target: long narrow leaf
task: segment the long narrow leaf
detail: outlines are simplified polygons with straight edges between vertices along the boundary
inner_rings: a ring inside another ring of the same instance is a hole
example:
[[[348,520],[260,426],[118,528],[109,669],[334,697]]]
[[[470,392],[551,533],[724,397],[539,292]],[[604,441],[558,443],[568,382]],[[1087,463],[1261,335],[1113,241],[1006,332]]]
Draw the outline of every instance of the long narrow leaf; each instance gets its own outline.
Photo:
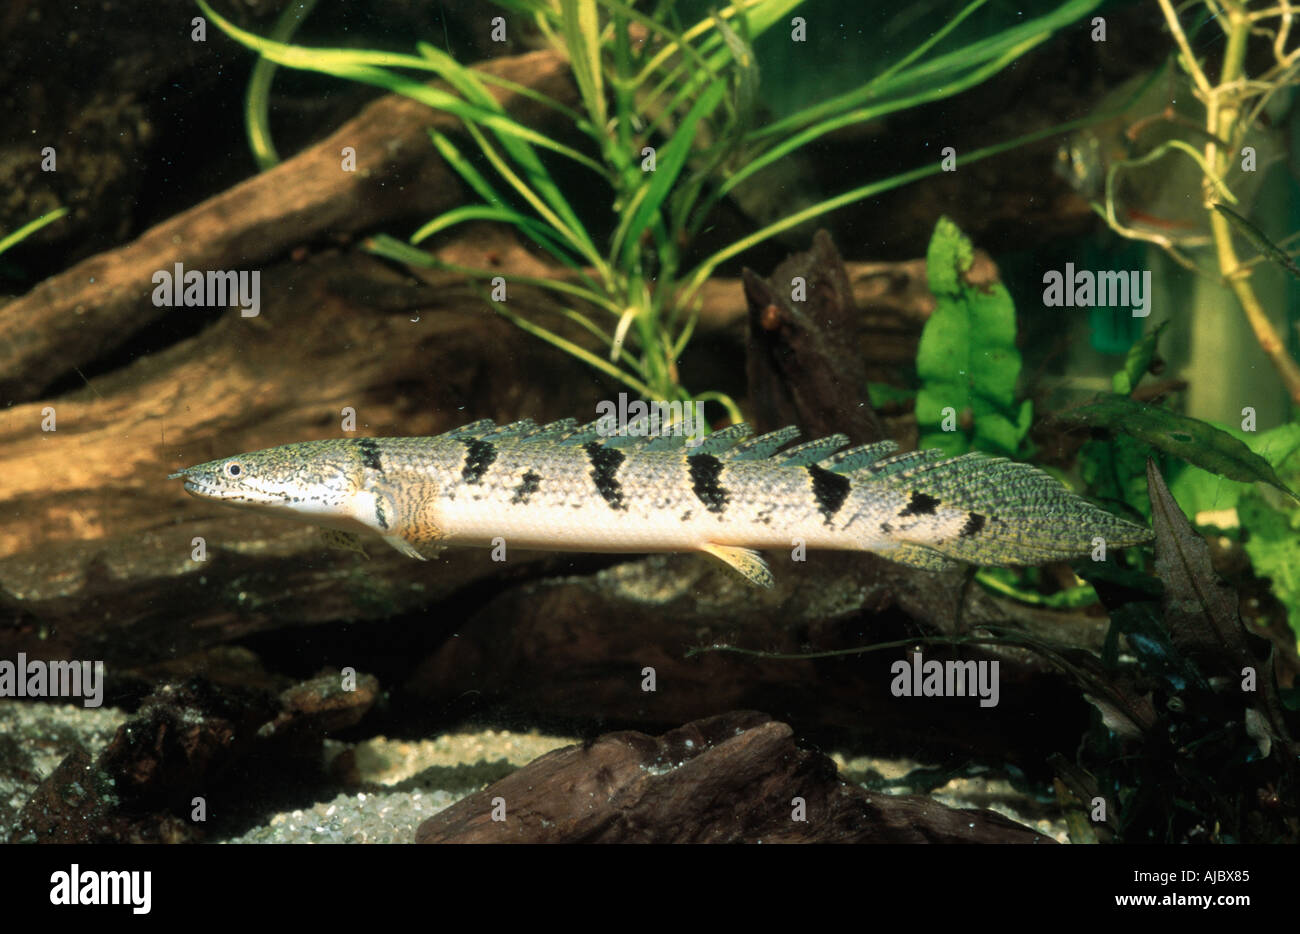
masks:
[[[655,398],[655,392],[642,381],[620,369],[615,365],[550,330],[531,321],[509,310],[503,303],[490,302],[497,312],[523,330],[540,338],[584,362],[608,376],[628,386],[646,398]]]
[[[853,189],[789,215],[719,250],[698,264],[686,278],[677,299],[680,304],[687,304],[712,273],[722,263],[759,243],[809,220],[850,204],[939,173],[942,169],[940,161],[934,160],[926,165]],[[1098,117],[1090,116],[1035,132],[961,155],[961,164],[970,164],[1043,139],[1069,132],[1098,121]]]
[[[587,110],[595,127],[604,127],[606,123],[606,105],[604,91],[599,18],[595,0],[561,0],[564,34],[571,67]]]
[[[510,282],[526,285],[574,296],[614,314],[618,313],[614,305],[601,292],[558,278],[540,278],[520,275],[492,269],[469,267],[444,261],[397,238],[380,234],[367,239],[363,245],[367,251],[407,265],[452,272],[461,273],[472,279],[489,279],[495,276],[500,276]]]
[[[726,89],[723,81],[715,81],[695,103],[656,160],[656,169],[648,183],[647,193],[626,225],[621,225],[615,241],[621,244],[621,255],[625,263],[630,260],[630,252],[636,245],[643,231],[648,227],[679,176],[690,154],[699,122],[713,112],[721,101]]]
[[[819,123],[800,132],[750,160],[720,186],[719,194],[725,194],[761,169],[823,136],[849,125],[870,121],[892,112],[911,108],[927,102],[946,98],[983,82],[1015,61],[1031,48],[1046,40],[1047,34],[1028,39],[1023,45],[1014,47],[1001,57],[964,76],[960,81],[926,90],[908,97],[898,98],[873,106],[845,113]]]
[[[1294,278],[1300,279],[1300,269],[1287,253],[1277,246],[1256,226],[1243,216],[1228,208],[1224,204],[1216,202],[1210,206],[1218,212],[1264,256],[1280,266]]]
[[[23,225],[11,233],[0,239],[0,255],[6,251],[40,229],[54,222],[68,214],[70,209],[66,207],[60,207],[41,216]]]
[[[478,204],[460,207],[446,212],[431,220],[410,236],[409,243],[416,245],[445,230],[464,222],[476,220],[486,220],[507,223],[521,230],[565,265],[576,270],[580,268],[555,239],[547,227],[539,222],[507,207]]]
[[[574,244],[565,244],[551,227],[510,208],[507,202],[477,170],[448,137],[431,129],[430,137],[444,159],[470,186],[488,206],[509,211],[510,216],[499,218],[514,225],[531,240],[563,264],[579,271],[586,278],[585,274],[572,257],[571,250],[577,250]],[[411,237],[411,243],[418,243],[432,234],[427,225]],[[589,284],[594,288],[595,284],[588,279]]]
[[[836,96],[762,128],[753,134],[754,139],[784,135],[795,129],[829,119],[868,100],[889,98],[902,95],[918,84],[925,84],[933,88],[950,85],[958,73],[968,72],[988,61],[1004,57],[1008,51],[1034,39],[1041,41],[1060,29],[1076,21],[1098,5],[1102,0],[1072,0],[1053,11],[931,60],[902,70],[892,66],[860,87]],[[922,47],[933,48],[933,40],[925,42]],[[970,12],[968,7],[958,15],[963,16]],[[915,56],[910,53],[906,58],[914,60]]]
[[[303,70],[309,70],[368,83],[413,98],[433,108],[451,113],[466,122],[476,122],[498,133],[559,153],[603,175],[604,168],[592,159],[508,117],[498,107],[472,103],[455,95],[388,70],[394,66],[438,73],[447,80],[453,73],[442,74],[442,65],[422,56],[360,50],[309,49],[275,42],[240,29],[214,12],[204,0],[195,1],[232,38],[278,64]],[[468,87],[462,76],[459,82]]]
[[[582,255],[594,266],[604,272],[605,265],[586,231],[552,183],[553,193],[566,207],[564,220],[505,162],[479,130],[472,123],[465,126],[495,170],[532,206],[534,210],[564,238],[574,250]],[[572,225],[568,221],[569,216],[573,218]],[[543,170],[542,175],[549,180]]]

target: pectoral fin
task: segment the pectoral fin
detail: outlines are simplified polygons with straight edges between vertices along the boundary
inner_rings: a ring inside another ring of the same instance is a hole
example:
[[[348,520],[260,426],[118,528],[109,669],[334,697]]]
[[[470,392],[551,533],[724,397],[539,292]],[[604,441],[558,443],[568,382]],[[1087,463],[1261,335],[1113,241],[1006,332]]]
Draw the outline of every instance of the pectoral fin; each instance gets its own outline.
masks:
[[[774,578],[764,559],[754,550],[742,547],[719,545],[705,542],[699,549],[724,562],[748,579],[752,583],[767,588],[774,587]]]
[[[913,567],[938,572],[950,571],[962,566],[960,562],[952,560],[932,548],[912,543],[901,543],[894,549],[880,552],[881,555],[893,561]]]

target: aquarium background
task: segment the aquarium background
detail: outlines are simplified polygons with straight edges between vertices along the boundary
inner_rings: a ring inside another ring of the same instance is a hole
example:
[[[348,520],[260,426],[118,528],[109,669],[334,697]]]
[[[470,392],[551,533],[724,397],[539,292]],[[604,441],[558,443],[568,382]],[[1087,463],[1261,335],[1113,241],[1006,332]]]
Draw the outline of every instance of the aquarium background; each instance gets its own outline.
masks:
[[[1295,95],[1300,39],[1260,12],[1253,35],[1207,6],[1140,2],[659,2],[108,2],[76,10],[16,0],[0,18],[0,446],[0,838],[16,842],[1034,842],[1296,842],[1296,648],[1300,625],[1300,317]],[[777,584],[764,591],[703,555],[459,549],[416,563],[376,539],[350,550],[313,527],[189,498],[170,473],[234,454],[312,439],[435,436],[479,419],[587,422],[619,399],[699,404],[713,431],[734,423],[994,456],[1034,463],[1101,507],[1153,529],[1154,543],[1030,567],[918,571],[863,552],[770,556]],[[1143,296],[1108,303],[1052,281],[1077,272],[1142,284]],[[926,683],[924,661],[997,678],[996,695]]]

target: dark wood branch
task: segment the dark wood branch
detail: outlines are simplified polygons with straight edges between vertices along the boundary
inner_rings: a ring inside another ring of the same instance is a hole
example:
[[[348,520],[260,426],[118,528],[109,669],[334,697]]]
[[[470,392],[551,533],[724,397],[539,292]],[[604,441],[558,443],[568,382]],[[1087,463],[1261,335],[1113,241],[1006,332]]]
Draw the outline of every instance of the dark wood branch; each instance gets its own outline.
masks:
[[[759,713],[739,711],[692,722],[657,737],[633,731],[607,734],[588,746],[569,746],[548,754],[423,822],[415,836],[418,843],[487,843],[491,842],[606,843],[1051,843],[1046,837],[991,811],[949,808],[927,797],[871,794],[838,778],[834,763],[825,755],[796,747],[790,727]],[[498,802],[505,802],[506,820],[494,820]]]
[[[58,376],[91,362],[174,310],[152,304],[153,273],[181,263],[187,270],[257,270],[305,242],[357,232],[403,220],[419,222],[455,206],[463,199],[458,176],[436,154],[428,138],[429,127],[455,133],[460,121],[401,95],[380,97],[329,137],[280,165],[154,227],[129,245],[86,259],[0,309],[0,401],[37,399]],[[555,52],[545,51],[487,62],[482,69],[570,103],[577,101],[566,62]],[[558,119],[555,112],[521,96],[497,90],[498,97],[513,116],[544,131]],[[356,171],[342,170],[343,150],[350,146],[356,153]]]

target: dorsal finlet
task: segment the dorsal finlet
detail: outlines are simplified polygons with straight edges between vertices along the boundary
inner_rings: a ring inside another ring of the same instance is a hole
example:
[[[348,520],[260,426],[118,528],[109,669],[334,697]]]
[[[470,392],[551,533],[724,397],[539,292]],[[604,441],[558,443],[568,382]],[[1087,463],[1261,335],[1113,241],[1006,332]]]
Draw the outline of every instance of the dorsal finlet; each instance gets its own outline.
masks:
[[[751,438],[736,445],[720,457],[724,461],[749,461],[767,459],[783,447],[799,438],[800,430],[794,426],[788,426],[783,428]]]
[[[850,439],[844,434],[835,434],[827,437],[803,443],[785,451],[773,458],[774,463],[780,466],[806,466],[820,462],[848,444]]]

